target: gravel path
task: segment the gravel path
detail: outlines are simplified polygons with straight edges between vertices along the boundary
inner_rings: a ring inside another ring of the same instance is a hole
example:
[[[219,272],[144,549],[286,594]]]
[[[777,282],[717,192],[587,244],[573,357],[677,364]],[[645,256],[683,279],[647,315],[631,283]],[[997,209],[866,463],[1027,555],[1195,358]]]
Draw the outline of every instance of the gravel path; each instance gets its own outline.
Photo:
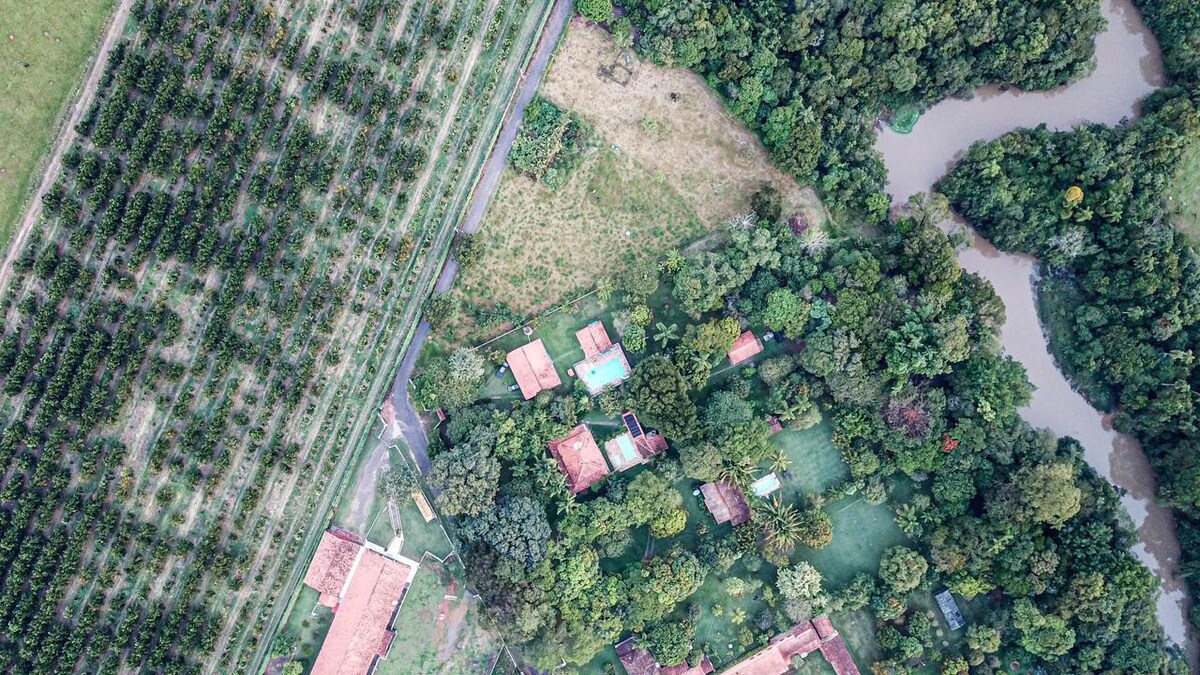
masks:
[[[492,195],[498,186],[506,166],[508,154],[515,140],[525,109],[535,95],[561,36],[572,14],[573,0],[557,0],[548,18],[541,37],[514,99],[503,126],[477,185],[469,208],[459,228],[464,233],[475,233],[480,228]],[[424,473],[429,471],[428,439],[420,417],[409,396],[407,384],[411,378],[422,347],[429,334],[430,327],[426,321],[422,321],[402,359],[392,388],[392,398],[401,434],[420,470]],[[449,291],[459,268],[454,260],[448,259],[435,285],[436,292]]]

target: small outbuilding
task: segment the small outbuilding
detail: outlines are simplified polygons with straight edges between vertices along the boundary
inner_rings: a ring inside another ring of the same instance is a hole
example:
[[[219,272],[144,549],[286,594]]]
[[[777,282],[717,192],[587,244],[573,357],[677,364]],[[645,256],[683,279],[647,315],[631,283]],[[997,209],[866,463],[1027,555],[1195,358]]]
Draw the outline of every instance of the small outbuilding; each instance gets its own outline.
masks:
[[[935,599],[950,629],[955,630],[965,627],[967,623],[949,589],[945,589],[935,595]]]
[[[735,340],[728,353],[729,360],[732,365],[736,365],[747,362],[755,356],[762,352],[764,348],[762,343],[752,331],[745,331]]]
[[[726,481],[719,481],[701,485],[701,491],[704,497],[706,507],[714,517],[717,524],[730,523],[735,526],[748,522],[751,518],[751,511],[745,495],[739,487]]]

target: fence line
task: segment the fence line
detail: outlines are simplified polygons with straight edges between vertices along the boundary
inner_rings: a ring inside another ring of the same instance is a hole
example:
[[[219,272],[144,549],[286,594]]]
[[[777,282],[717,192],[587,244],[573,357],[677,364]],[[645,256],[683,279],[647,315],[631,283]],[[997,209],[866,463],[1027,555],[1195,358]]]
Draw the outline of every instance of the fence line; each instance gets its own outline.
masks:
[[[598,292],[599,289],[594,289],[572,300],[561,303],[561,304],[535,316],[524,323],[513,328],[498,336],[476,346],[471,348],[472,351],[476,351],[511,334],[528,326],[535,320],[552,315],[573,304]]]

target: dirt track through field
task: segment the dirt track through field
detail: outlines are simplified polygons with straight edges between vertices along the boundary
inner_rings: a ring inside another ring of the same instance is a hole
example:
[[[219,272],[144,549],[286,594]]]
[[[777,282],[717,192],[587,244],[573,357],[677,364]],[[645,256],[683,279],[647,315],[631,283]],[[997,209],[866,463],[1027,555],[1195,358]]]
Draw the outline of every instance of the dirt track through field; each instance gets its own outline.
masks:
[[[41,196],[49,190],[60,171],[62,156],[75,141],[77,135],[75,128],[95,96],[101,78],[107,66],[109,53],[121,35],[132,8],[133,0],[120,0],[111,18],[103,41],[94,59],[78,101],[72,108],[63,128],[29,206],[9,243],[8,248],[0,268],[0,289],[7,288],[10,280],[12,265],[41,217],[42,211]]]

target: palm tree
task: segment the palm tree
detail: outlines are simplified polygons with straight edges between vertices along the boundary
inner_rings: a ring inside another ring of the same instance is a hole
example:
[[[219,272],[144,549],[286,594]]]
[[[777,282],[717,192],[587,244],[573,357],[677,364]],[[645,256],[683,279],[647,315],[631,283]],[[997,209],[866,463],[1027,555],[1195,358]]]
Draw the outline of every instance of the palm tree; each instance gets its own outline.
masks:
[[[720,479],[735,485],[742,486],[748,485],[753,482],[756,477],[757,467],[752,461],[747,458],[743,457],[736,460],[729,462],[723,464],[719,473]]]
[[[767,544],[780,553],[789,554],[800,540],[802,525],[800,515],[793,504],[783,502],[778,496],[774,498],[760,503],[759,510]]]
[[[667,327],[663,322],[657,322],[655,327],[657,331],[654,337],[655,341],[659,342],[661,349],[665,350],[670,342],[678,339],[678,324],[674,323]]]
[[[782,473],[787,471],[790,466],[790,460],[781,448],[771,465],[772,471]]]
[[[673,274],[679,271],[685,263],[685,259],[677,249],[671,249],[666,255],[660,266],[660,270],[668,274]]]

